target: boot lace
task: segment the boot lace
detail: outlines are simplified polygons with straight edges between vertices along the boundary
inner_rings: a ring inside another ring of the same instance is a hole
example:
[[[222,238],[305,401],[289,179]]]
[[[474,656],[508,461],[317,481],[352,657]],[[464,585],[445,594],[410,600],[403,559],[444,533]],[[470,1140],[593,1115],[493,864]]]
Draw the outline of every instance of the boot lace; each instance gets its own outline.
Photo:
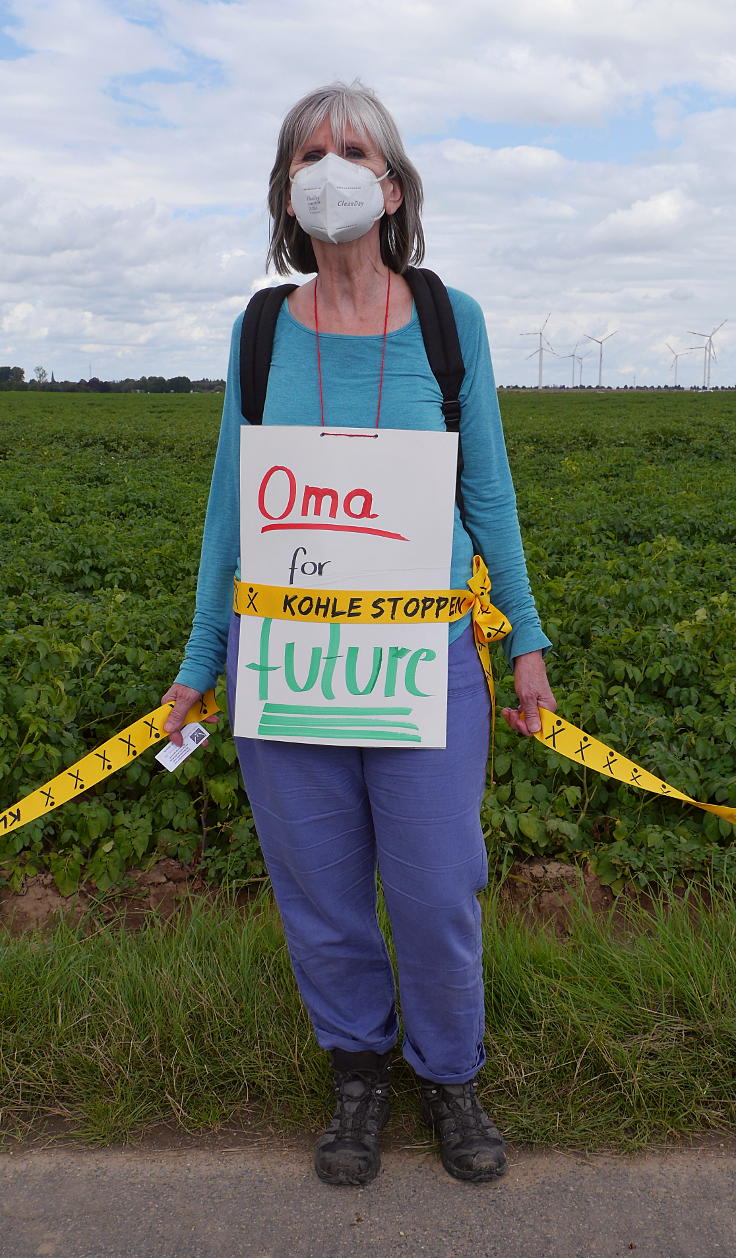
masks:
[[[458,1095],[443,1089],[438,1089],[437,1095],[446,1108],[448,1117],[452,1119],[455,1133],[459,1136],[479,1137],[484,1140],[493,1139],[500,1139],[500,1134],[484,1111],[477,1097],[477,1085],[472,1080],[462,1086],[462,1093]]]
[[[346,1074],[336,1075],[334,1089],[338,1104],[333,1123],[337,1124],[335,1134],[337,1138],[348,1137],[371,1126],[377,1126],[388,1092],[387,1082],[376,1078],[375,1073],[369,1072],[353,1071]],[[360,1083],[364,1090],[357,1096],[351,1096],[346,1089],[353,1083]]]

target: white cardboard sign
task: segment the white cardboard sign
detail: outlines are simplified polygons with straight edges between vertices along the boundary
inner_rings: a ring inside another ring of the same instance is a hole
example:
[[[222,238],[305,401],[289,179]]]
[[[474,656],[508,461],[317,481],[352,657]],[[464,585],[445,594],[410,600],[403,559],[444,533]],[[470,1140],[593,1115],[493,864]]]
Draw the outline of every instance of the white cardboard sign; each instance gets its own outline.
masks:
[[[241,441],[241,578],[247,582],[305,589],[403,591],[447,589],[449,585],[457,447],[456,437],[445,432],[347,429],[243,425]],[[292,742],[394,747],[445,747],[446,732],[448,624],[344,624],[289,621],[241,615],[234,734]]]

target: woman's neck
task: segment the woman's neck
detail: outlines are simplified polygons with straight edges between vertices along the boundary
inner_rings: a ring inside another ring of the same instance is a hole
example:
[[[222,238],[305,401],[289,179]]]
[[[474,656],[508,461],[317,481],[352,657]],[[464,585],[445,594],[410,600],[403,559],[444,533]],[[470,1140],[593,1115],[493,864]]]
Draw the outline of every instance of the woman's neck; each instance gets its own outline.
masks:
[[[377,240],[369,246],[369,238],[334,247],[315,240],[314,245],[319,271],[317,279],[296,290],[289,298],[289,308],[294,317],[314,329],[314,286],[316,282],[320,331],[359,335],[377,334],[383,331],[387,297],[388,269],[381,259]],[[411,317],[412,299],[408,284],[399,276],[392,274],[388,328],[392,331],[406,324]]]

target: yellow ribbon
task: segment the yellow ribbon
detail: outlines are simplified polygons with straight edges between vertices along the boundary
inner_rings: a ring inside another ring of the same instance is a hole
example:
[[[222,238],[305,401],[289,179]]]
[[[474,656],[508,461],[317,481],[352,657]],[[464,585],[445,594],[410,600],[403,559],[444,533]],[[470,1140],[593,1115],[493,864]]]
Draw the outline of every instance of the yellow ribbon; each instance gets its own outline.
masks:
[[[233,607],[238,614],[299,621],[333,621],[362,624],[448,623],[471,612],[475,643],[491,696],[492,720],[495,727],[495,689],[488,644],[506,636],[511,629],[510,621],[489,601],[491,584],[485,562],[476,554],[467,590],[431,591],[341,591],[270,586],[236,580]],[[665,782],[557,715],[540,707],[541,731],[534,736],[543,745],[584,766],[614,779],[665,798],[676,799],[717,815],[736,825],[736,808],[699,802]]]
[[[510,622],[489,601],[490,581],[485,563],[476,555],[473,561],[473,574],[468,582],[468,589],[452,590],[381,590],[359,591],[275,586],[239,580],[234,581],[233,609],[239,614],[281,620],[316,623],[363,624],[384,625],[388,624],[447,623],[457,621],[469,612],[473,614],[474,622],[487,632],[484,641],[500,639],[511,630]]]
[[[0,815],[0,838],[23,825],[42,816],[83,793],[112,774],[130,763],[151,746],[167,737],[163,724],[175,704],[168,702],[137,720],[41,787],[31,793]],[[212,691],[208,691],[188,712],[185,723],[196,721],[214,714],[220,710]]]
[[[560,716],[540,707],[542,729],[535,736],[543,745],[588,768],[626,784],[655,794],[663,798],[676,799],[723,818],[736,826],[736,807],[710,804],[698,801],[678,790],[640,766],[589,735]]]
[[[491,698],[492,722],[492,731],[495,732],[495,686],[492,671],[489,643],[499,640],[510,632],[511,625],[507,618],[491,603],[489,597],[491,584],[487,568],[483,560],[477,554],[473,560],[473,573],[467,582],[473,597],[471,608],[473,629],[476,648],[484,671]]]

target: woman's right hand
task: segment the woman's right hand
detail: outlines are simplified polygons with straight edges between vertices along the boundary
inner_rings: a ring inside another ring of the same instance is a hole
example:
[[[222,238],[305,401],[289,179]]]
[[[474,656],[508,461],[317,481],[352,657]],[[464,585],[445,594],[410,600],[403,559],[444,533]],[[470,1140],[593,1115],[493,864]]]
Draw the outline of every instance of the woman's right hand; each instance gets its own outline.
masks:
[[[192,706],[200,700],[202,696],[201,692],[175,682],[161,698],[161,704],[173,701],[174,705],[169,715],[164,723],[163,728],[169,734],[171,742],[178,746],[182,746],[183,738],[180,731]]]

